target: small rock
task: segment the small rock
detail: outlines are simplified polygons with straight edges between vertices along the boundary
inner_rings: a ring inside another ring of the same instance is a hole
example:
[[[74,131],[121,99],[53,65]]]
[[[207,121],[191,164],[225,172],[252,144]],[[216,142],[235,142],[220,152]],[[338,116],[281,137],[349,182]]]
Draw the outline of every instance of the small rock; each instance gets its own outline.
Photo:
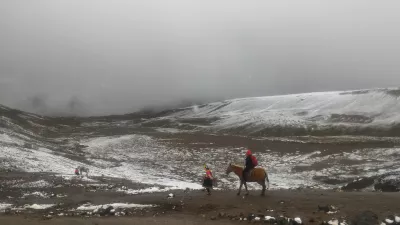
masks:
[[[247,219],[248,221],[252,221],[256,216],[254,214],[250,213],[247,217]]]
[[[357,225],[374,225],[378,224],[378,216],[374,213],[370,211],[366,211],[362,212],[353,218],[350,224]]]
[[[53,218],[51,215],[46,215],[48,216],[44,216],[43,219],[45,220],[49,220]]]
[[[4,211],[5,214],[7,215],[11,214],[12,211],[11,208],[6,208]]]
[[[375,184],[375,178],[373,177],[366,177],[364,178],[360,178],[353,181],[349,183],[341,188],[343,191],[347,191],[360,190],[368,187]]]
[[[217,220],[218,219],[214,216],[213,216],[209,219],[213,220]]]
[[[170,193],[167,198],[171,199],[175,197],[176,196],[172,193]]]
[[[326,213],[330,211],[330,207],[328,205],[324,206],[322,206],[318,205],[318,211],[322,211]]]
[[[226,213],[222,212],[221,212],[217,215],[222,218],[225,217],[226,217]]]

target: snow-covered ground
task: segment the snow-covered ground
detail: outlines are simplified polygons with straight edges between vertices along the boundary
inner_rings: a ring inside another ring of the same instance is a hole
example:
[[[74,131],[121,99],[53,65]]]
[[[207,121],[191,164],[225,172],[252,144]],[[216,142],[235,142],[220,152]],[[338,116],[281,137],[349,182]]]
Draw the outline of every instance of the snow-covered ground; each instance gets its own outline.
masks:
[[[203,166],[206,162],[212,169],[218,179],[219,187],[226,188],[236,188],[239,180],[232,174],[226,177],[225,172],[227,166],[230,162],[243,163],[244,148],[216,147],[207,147],[192,149],[185,147],[171,147],[160,144],[156,139],[143,135],[124,135],[92,138],[81,143],[88,146],[84,151],[88,160],[94,163],[86,164],[73,160],[61,155],[56,155],[51,150],[41,148],[37,150],[13,147],[0,147],[0,158],[4,159],[0,165],[6,168],[8,164],[29,172],[52,172],[63,176],[65,180],[73,178],[72,174],[76,166],[80,165],[87,166],[90,170],[88,182],[96,182],[96,177],[105,176],[126,179],[136,183],[142,183],[155,186],[144,189],[135,189],[119,190],[131,194],[165,191],[179,189],[201,189],[200,180],[204,174]],[[337,179],[346,179],[361,176],[373,176],[393,172],[400,171],[400,148],[378,148],[374,149],[356,149],[350,152],[340,152],[333,154],[325,154],[323,149],[309,153],[296,152],[292,153],[275,152],[267,149],[263,152],[258,152],[257,156],[261,166],[267,168],[272,188],[293,188],[309,186],[324,188],[331,188],[332,186],[320,183],[313,178],[317,176],[324,176]],[[38,188],[50,186],[47,182],[42,180],[37,182],[13,185],[25,188],[34,187]]]
[[[131,204],[133,203],[113,203],[111,204],[101,205],[97,205],[87,204],[79,206],[76,210],[81,211],[92,211],[97,210],[101,208],[106,208],[110,206],[114,208],[114,209],[118,209],[135,208],[145,208],[154,207],[153,205]]]
[[[374,90],[366,90],[343,92],[324,92],[276,96],[245,98],[229,100],[207,104],[199,106],[190,107],[164,117],[162,119],[178,120],[191,119],[207,119],[216,120],[209,126],[205,127],[214,130],[225,130],[241,128],[251,129],[254,132],[265,128],[278,127],[286,127],[305,128],[309,126],[316,130],[318,127],[342,125],[343,126],[357,126],[361,127],[370,126],[391,126],[395,123],[400,123],[400,101],[398,89],[378,89]],[[199,130],[204,129],[203,125],[198,127]]]

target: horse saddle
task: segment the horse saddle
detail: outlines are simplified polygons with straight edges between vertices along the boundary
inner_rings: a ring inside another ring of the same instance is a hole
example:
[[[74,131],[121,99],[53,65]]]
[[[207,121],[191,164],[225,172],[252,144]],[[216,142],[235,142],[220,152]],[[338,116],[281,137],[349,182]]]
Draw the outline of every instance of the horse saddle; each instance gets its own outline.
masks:
[[[255,169],[254,167],[253,169],[252,169],[245,174],[245,175],[247,179],[251,177],[252,176]]]

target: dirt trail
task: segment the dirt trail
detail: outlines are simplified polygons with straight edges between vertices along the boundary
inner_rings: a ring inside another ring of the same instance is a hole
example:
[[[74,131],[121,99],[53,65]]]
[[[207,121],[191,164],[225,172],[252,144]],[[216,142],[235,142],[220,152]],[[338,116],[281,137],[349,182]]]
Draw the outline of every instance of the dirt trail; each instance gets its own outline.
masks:
[[[258,196],[258,191],[253,191],[250,196],[236,196],[236,192],[230,191],[224,191],[214,192],[212,196],[206,196],[204,192],[198,191],[185,192],[181,191],[174,192],[175,197],[171,199],[166,198],[166,193],[149,194],[130,196],[120,196],[116,198],[112,195],[99,197],[94,195],[85,197],[94,202],[129,202],[141,204],[155,204],[159,206],[148,210],[140,215],[120,217],[111,216],[99,218],[95,216],[89,217],[80,216],[70,217],[55,217],[49,220],[43,220],[44,211],[39,213],[9,216],[0,215],[0,224],[33,224],[72,224],[76,225],[83,224],[168,224],[238,224],[240,219],[251,213],[275,217],[284,216],[289,218],[300,217],[304,224],[320,224],[333,218],[344,218],[349,221],[361,212],[369,210],[377,214],[380,220],[384,220],[387,216],[400,214],[400,195],[396,193],[362,192],[340,192],[316,190],[277,190],[269,191],[265,197]],[[331,204],[337,208],[337,212],[332,214],[320,211],[318,206],[326,206]]]

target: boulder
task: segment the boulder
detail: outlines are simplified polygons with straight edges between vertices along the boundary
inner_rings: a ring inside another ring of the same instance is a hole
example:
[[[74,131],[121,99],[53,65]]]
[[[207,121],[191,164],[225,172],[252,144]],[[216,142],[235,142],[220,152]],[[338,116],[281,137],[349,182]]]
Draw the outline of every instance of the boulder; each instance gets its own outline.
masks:
[[[366,211],[362,212],[357,215],[350,221],[350,225],[373,225],[380,224],[378,220],[378,218],[377,214],[376,214],[371,211]]]

